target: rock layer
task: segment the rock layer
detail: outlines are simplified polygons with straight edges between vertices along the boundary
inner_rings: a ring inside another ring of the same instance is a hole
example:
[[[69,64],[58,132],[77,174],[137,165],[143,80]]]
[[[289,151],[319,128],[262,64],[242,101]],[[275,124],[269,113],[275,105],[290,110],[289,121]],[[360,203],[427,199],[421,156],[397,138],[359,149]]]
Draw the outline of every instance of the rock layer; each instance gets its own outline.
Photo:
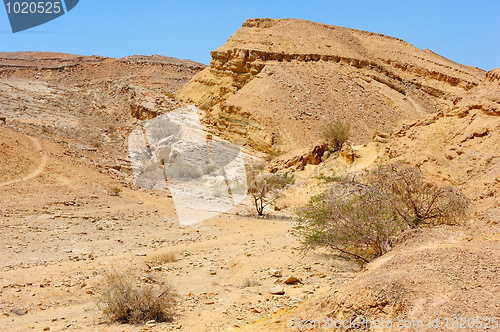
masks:
[[[211,53],[213,59],[208,67],[195,76],[177,95],[182,101],[195,104],[208,112],[205,122],[212,132],[229,139],[238,144],[248,145],[255,149],[268,152],[273,150],[286,151],[304,146],[320,139],[320,127],[324,123],[338,117],[353,122],[353,143],[363,143],[369,141],[375,130],[390,131],[397,120],[417,117],[426,113],[450,109],[456,102],[460,95],[482,82],[487,74],[481,69],[461,65],[440,56],[429,50],[421,50],[399,39],[374,33],[292,19],[250,19],[222,46]]]

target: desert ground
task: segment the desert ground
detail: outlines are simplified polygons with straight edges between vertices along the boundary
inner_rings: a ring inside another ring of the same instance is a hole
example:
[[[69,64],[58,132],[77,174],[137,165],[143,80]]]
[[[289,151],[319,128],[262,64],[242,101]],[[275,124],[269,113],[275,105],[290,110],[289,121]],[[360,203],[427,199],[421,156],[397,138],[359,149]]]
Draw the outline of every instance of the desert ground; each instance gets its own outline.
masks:
[[[358,265],[324,250],[304,255],[294,248],[299,244],[289,233],[293,220],[283,215],[274,215],[258,219],[249,202],[244,206],[194,226],[180,227],[176,219],[175,208],[167,192],[130,188],[87,165],[75,163],[60,147],[52,143],[2,128],[2,147],[17,143],[16,156],[20,159],[10,161],[1,169],[13,171],[1,182],[2,198],[2,330],[10,331],[42,330],[48,328],[53,331],[74,329],[124,331],[158,330],[223,330],[242,326],[298,304],[317,294],[350,280],[360,269]],[[110,324],[97,305],[103,276],[113,270],[148,278],[155,274],[165,275],[179,295],[179,303],[174,322],[139,327]],[[108,189],[114,186],[123,188],[118,196],[111,196]],[[291,275],[302,282],[288,285],[283,283]],[[274,286],[282,287],[285,295],[271,295]],[[162,262],[162,257],[174,255],[174,262]]]

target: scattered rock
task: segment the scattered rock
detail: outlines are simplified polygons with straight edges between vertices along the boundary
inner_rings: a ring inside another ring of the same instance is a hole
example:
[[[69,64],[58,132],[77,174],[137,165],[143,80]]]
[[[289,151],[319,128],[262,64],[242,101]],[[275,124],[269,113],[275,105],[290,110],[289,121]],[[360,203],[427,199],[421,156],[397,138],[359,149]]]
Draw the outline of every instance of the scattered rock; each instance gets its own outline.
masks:
[[[388,143],[388,142],[390,138],[390,134],[384,132],[376,131],[375,131],[373,135],[372,140],[373,142],[384,143]]]
[[[286,284],[292,284],[301,283],[303,282],[299,279],[293,276],[288,276],[283,282]]]
[[[282,271],[277,269],[269,269],[269,272],[271,276],[276,277],[281,277],[282,275]]]
[[[13,314],[21,316],[19,315],[25,315],[27,313],[26,310],[25,310],[21,308],[15,307],[17,308],[13,308],[11,311]]]
[[[270,294],[275,295],[284,295],[285,293],[284,289],[283,287],[278,285],[279,286],[274,286],[274,287],[270,289]]]
[[[346,143],[344,143],[340,152],[341,158],[342,158],[347,162],[350,164],[352,164],[355,160],[356,159],[360,157],[360,155],[354,151],[350,145]]]

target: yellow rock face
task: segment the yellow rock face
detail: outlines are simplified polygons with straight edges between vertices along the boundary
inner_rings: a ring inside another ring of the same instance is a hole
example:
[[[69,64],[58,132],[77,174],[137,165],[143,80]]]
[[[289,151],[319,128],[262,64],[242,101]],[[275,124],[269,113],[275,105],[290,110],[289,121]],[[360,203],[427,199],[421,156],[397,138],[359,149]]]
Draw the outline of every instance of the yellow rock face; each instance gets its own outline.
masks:
[[[205,125],[215,134],[264,152],[277,151],[284,152],[319,142],[321,125],[336,118],[352,121],[352,144],[368,143],[375,131],[390,132],[396,122],[402,119],[411,119],[428,113],[451,108],[458,96],[485,80],[486,73],[482,70],[457,64],[428,50],[421,50],[399,39],[368,32],[298,20],[250,19],[225,44],[211,53],[213,59],[208,67],[195,76],[177,95],[183,102],[194,104],[206,111]]]

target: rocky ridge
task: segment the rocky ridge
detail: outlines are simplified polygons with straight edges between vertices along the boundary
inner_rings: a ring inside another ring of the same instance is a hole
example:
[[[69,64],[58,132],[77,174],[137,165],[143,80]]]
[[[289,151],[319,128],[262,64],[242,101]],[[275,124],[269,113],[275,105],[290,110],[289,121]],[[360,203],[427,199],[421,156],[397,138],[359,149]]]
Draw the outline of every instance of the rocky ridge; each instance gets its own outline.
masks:
[[[117,59],[98,56],[85,56],[57,53],[31,52],[17,52],[15,53],[0,53],[0,117],[4,125],[19,132],[51,140],[66,147],[72,156],[85,159],[106,172],[111,172],[114,176],[131,181],[131,171],[128,157],[126,140],[131,130],[138,124],[174,109],[181,105],[173,96],[195,73],[206,67],[202,64],[158,55],[148,56],[131,56],[121,59]]]
[[[213,59],[208,67],[194,77],[178,94],[180,100],[194,104],[207,111],[206,124],[215,133],[226,137],[239,144],[248,145],[258,150],[269,152],[274,150],[285,152],[318,140],[321,124],[336,117],[353,121],[354,143],[367,143],[375,130],[389,131],[397,121],[449,108],[458,100],[461,94],[485,80],[485,72],[479,69],[460,65],[438,55],[429,50],[421,50],[399,39],[374,33],[292,19],[250,19],[222,46],[211,53]]]

